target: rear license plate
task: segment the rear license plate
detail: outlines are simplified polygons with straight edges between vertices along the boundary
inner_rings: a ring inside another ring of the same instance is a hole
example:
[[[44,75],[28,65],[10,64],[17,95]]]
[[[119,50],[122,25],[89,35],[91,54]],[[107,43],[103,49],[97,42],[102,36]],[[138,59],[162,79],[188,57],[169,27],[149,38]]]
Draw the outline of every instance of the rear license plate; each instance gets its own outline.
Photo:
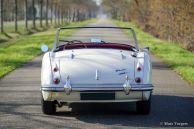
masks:
[[[81,100],[115,100],[115,93],[80,93],[80,96]]]

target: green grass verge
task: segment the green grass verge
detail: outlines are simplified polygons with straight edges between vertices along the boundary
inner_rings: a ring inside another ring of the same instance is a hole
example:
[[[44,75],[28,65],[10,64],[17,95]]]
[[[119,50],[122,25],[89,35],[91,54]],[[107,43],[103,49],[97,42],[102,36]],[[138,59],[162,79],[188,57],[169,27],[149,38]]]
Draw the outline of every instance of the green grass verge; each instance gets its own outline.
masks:
[[[36,20],[36,28],[33,28],[33,24],[32,20],[29,20],[28,23],[28,29],[26,29],[25,25],[25,21],[18,21],[18,30],[19,31],[15,32],[15,22],[11,21],[12,22],[4,22],[4,33],[0,33],[0,43],[6,42],[12,40],[14,40],[16,38],[23,37],[21,36],[33,34],[39,32],[45,31],[49,29],[50,28],[55,28],[59,25],[49,24],[47,27],[45,24],[46,21],[44,20],[42,21],[43,25],[44,26],[40,27],[40,21],[38,20]],[[67,25],[69,24],[68,22],[64,22],[63,25]]]
[[[55,36],[56,29],[49,29],[48,31],[36,33],[29,36],[25,36],[21,38],[9,41],[10,42],[1,43],[0,46],[0,77],[1,77],[12,71],[26,62],[41,54],[40,46],[43,44],[47,44],[50,48],[52,46]],[[94,22],[95,18],[94,20],[90,20],[82,22],[77,22],[68,24],[67,26],[84,26],[92,22]],[[66,36],[69,36],[75,32],[75,30],[67,30],[66,32]]]
[[[179,45],[181,44],[161,40],[152,36],[152,35],[145,32],[139,28],[134,23],[128,22],[114,21],[118,26],[123,27],[133,27],[137,34],[137,38],[139,42],[141,47],[147,46],[150,47],[151,53],[152,53],[162,59],[162,61],[166,63],[167,64],[178,73],[186,80],[193,84],[194,84],[194,53],[188,51],[184,49]]]

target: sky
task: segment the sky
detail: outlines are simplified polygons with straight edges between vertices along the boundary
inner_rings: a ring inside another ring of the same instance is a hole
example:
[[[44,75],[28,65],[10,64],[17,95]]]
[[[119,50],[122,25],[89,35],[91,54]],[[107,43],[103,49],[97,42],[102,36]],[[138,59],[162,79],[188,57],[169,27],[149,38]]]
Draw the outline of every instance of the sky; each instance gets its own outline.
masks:
[[[100,5],[102,1],[103,0],[93,0],[96,1],[97,5]]]

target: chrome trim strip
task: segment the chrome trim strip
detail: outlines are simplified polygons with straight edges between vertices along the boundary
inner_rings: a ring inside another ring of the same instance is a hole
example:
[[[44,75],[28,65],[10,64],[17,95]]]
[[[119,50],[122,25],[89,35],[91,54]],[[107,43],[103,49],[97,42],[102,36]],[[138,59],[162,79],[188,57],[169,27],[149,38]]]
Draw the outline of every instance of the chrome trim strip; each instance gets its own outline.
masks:
[[[96,87],[96,84],[95,87],[90,85],[91,86],[82,85],[82,84],[80,85],[72,85],[72,91],[122,91],[124,90],[122,85],[120,86],[115,87],[111,86],[107,87],[108,86],[100,87]],[[151,84],[131,84],[131,86],[132,86],[130,90],[133,91],[149,91],[153,90],[153,85]],[[48,86],[40,88],[44,91],[64,91],[64,87]]]
[[[107,87],[105,86],[109,87],[113,87],[111,86],[115,87],[116,86],[121,87],[124,85],[121,83],[108,83],[102,84],[104,83],[100,84],[71,84],[72,87],[80,87],[78,86],[83,87],[93,87],[91,88],[96,87]],[[151,84],[129,84],[133,87],[142,87],[140,86],[145,87],[153,87],[153,85]],[[41,87],[62,87],[65,85],[63,84],[57,84],[59,85],[53,84],[49,84],[51,85],[45,85]]]
[[[70,103],[113,103],[116,102],[114,103],[121,102],[135,102],[140,100],[142,99],[135,99],[121,100],[116,99],[114,100],[85,100],[73,101],[69,101],[69,100],[65,102]]]

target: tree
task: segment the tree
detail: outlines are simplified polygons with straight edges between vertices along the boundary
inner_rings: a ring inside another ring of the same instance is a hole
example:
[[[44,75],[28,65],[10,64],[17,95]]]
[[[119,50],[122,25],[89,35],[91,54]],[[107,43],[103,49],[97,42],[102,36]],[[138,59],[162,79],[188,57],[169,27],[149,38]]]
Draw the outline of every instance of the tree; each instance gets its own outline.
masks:
[[[46,26],[48,26],[48,4],[49,4],[48,0],[46,0]]]
[[[57,3],[54,4],[55,9],[54,13],[55,21],[55,27],[57,23],[57,21],[56,23],[57,17]]]
[[[189,50],[194,51],[194,39],[193,41],[194,33],[194,23],[193,25],[194,17],[194,1],[192,0],[104,0],[103,5],[107,13],[111,14],[113,18],[120,20],[131,20],[143,28],[144,30],[149,32],[155,36],[159,38],[166,39],[170,41],[179,42],[186,48]]]
[[[32,6],[33,18],[33,28],[36,28],[36,13],[35,2],[36,1],[32,0]]]
[[[43,7],[43,0],[40,0],[40,27],[42,27],[42,19]]]
[[[18,20],[17,18],[18,16],[18,8],[17,10],[18,6],[18,2],[19,1],[15,0],[15,32],[19,31],[18,30],[18,22],[17,24]]]
[[[50,21],[51,19],[51,25],[53,22],[53,0],[51,0],[50,3],[50,12],[51,16]]]
[[[28,2],[29,1],[25,0],[25,26],[27,30],[28,28]]]
[[[0,19],[1,31],[2,33],[4,28],[3,23],[6,21],[13,22],[15,25],[13,29],[13,30],[17,31],[19,30],[18,25],[18,21],[25,20],[25,26],[27,30],[29,27],[29,20],[32,20],[32,24],[33,28],[36,28],[36,18],[39,17],[40,19],[40,27],[44,26],[43,20],[45,20],[45,25],[48,26],[49,24],[49,18],[52,24],[53,20],[54,20],[55,25],[61,25],[65,22],[64,21],[68,22],[85,20],[91,17],[92,17],[91,12],[95,17],[96,3],[92,0],[0,0],[0,15],[1,13]],[[39,15],[36,14],[39,13]]]
[[[4,20],[3,12],[4,14],[3,7],[3,2],[5,1],[1,0],[0,2],[1,6],[0,4],[1,8],[1,11],[0,9],[1,12],[0,11],[1,14],[1,33],[5,32],[4,31],[3,18]]]

